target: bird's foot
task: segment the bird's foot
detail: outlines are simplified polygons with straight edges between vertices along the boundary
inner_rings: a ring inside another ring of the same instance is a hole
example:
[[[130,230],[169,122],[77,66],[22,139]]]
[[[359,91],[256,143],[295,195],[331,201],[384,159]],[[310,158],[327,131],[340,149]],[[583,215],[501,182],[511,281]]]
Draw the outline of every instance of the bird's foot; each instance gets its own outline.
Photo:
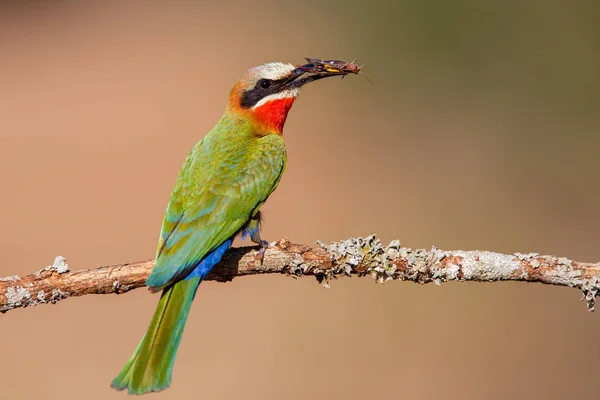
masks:
[[[269,246],[269,242],[261,239],[259,244],[260,248],[259,249],[260,261],[261,265],[263,265],[264,257],[266,250]]]

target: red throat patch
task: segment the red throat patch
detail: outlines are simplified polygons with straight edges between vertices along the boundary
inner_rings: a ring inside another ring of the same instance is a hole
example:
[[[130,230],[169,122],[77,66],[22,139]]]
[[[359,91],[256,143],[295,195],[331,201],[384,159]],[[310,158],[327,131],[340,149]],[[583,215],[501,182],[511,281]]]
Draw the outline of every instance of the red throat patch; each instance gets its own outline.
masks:
[[[271,130],[281,134],[289,111],[296,97],[287,97],[285,98],[271,100],[253,110],[254,115],[257,121],[264,125]]]

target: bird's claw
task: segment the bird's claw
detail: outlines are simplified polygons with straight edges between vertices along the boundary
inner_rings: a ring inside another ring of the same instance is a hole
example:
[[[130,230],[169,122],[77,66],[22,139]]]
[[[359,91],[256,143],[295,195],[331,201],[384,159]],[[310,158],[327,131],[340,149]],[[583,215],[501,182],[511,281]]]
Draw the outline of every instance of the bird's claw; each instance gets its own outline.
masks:
[[[266,250],[269,246],[269,242],[265,240],[260,240],[260,242],[259,246],[260,246],[259,250],[260,260],[260,264],[263,265],[264,256],[266,252]]]

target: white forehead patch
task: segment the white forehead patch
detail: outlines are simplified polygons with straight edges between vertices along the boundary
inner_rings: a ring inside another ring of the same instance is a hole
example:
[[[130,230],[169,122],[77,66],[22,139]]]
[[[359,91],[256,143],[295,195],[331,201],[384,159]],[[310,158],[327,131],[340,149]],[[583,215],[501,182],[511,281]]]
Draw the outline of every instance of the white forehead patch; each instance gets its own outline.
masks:
[[[268,95],[264,97],[253,106],[252,109],[255,109],[261,106],[270,101],[280,99],[290,98],[294,98],[298,96],[299,92],[299,88],[290,89],[284,90],[280,92]]]
[[[291,64],[284,63],[278,62],[272,62],[258,67],[258,74],[261,78],[265,79],[274,80],[282,79],[296,68]]]

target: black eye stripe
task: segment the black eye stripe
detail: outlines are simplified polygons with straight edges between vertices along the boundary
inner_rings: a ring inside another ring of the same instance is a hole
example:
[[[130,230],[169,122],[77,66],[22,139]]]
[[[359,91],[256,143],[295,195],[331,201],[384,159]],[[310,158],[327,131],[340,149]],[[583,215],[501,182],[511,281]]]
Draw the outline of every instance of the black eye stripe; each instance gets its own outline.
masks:
[[[248,90],[244,92],[241,98],[240,103],[241,107],[246,108],[250,108],[257,104],[260,100],[269,95],[279,92],[284,84],[288,81],[288,78],[284,78],[279,80],[270,80],[271,84],[269,88],[263,88],[260,84],[262,80],[259,80],[253,88]]]

